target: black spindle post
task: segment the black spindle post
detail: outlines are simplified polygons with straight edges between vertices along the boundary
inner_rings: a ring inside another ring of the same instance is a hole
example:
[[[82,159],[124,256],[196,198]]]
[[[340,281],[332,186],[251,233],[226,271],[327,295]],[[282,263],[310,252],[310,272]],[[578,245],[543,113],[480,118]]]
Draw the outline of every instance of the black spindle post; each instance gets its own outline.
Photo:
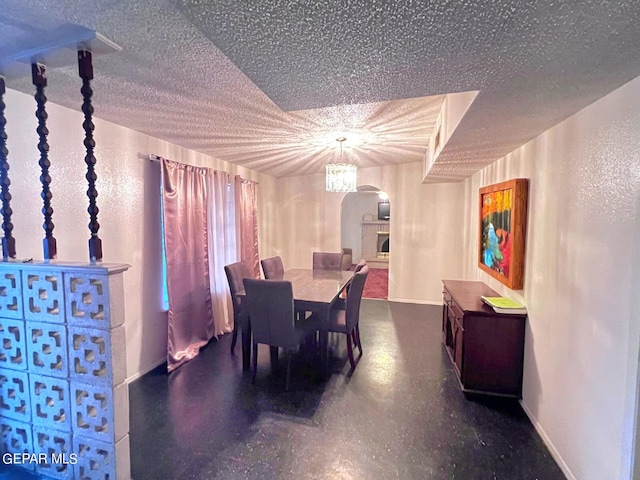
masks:
[[[89,201],[89,206],[87,210],[90,217],[89,227],[91,234],[89,241],[89,253],[90,261],[95,262],[102,260],[102,242],[98,235],[99,225],[97,218],[99,210],[97,206],[96,199],[98,195],[95,185],[97,178],[95,170],[96,159],[94,155],[95,142],[93,138],[94,125],[92,121],[92,117],[94,110],[91,101],[93,93],[89,82],[93,79],[92,58],[91,52],[86,50],[78,50],[78,57],[79,75],[82,80],[82,86],[81,91],[83,98],[82,110],[85,118],[83,125],[85,133],[84,145],[86,149],[85,162],[87,166],[86,178],[88,182],[88,187],[87,194]]]
[[[2,227],[4,235],[2,242],[2,250],[3,260],[7,261],[10,257],[15,259],[16,255],[15,240],[12,235],[13,225],[11,221],[12,210],[10,206],[11,195],[9,191],[10,181],[8,173],[10,167],[8,161],[8,150],[6,145],[7,135],[5,130],[6,120],[4,111],[5,111],[4,95],[6,92],[4,77],[0,76],[0,190],[0,196],[2,204],[1,210],[2,218]]]
[[[49,146],[47,142],[47,136],[49,132],[46,126],[46,121],[48,117],[46,110],[46,103],[47,99],[44,93],[44,89],[47,85],[46,72],[45,66],[37,63],[32,63],[32,77],[33,83],[36,88],[35,100],[37,105],[36,114],[38,121],[38,126],[36,130],[39,137],[38,149],[40,152],[40,159],[39,164],[41,168],[41,172],[40,180],[42,184],[42,193],[43,205],[42,212],[44,216],[44,220],[43,227],[45,231],[45,237],[43,240],[44,260],[48,260],[55,259],[57,252],[56,240],[53,235],[54,224],[52,221],[53,209],[51,205],[52,194],[50,188],[51,179],[49,172],[50,162],[48,156]]]

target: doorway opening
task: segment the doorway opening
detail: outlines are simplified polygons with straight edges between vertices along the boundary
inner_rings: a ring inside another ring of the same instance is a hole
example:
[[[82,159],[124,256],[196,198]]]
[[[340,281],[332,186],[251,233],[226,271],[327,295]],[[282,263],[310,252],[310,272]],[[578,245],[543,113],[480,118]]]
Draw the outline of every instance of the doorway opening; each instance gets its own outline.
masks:
[[[362,297],[384,299],[388,298],[388,267],[391,254],[390,249],[390,226],[391,222],[390,203],[388,195],[375,186],[367,185],[357,186],[357,192],[346,193],[341,205],[341,248],[349,248],[352,252],[352,269],[361,258],[366,260],[370,270],[364,292]]]

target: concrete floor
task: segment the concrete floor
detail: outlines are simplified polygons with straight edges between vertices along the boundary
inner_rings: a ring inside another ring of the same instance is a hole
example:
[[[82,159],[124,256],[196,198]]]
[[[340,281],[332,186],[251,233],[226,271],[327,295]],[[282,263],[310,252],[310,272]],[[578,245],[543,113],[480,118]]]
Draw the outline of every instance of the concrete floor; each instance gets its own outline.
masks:
[[[169,376],[160,367],[130,385],[132,476],[134,480],[205,479],[469,479],[565,479],[516,400],[464,397],[441,342],[441,308],[436,306],[397,304],[379,300],[363,300],[360,327],[364,354],[351,376],[342,335],[333,346],[330,378],[324,381],[318,373],[314,359],[299,355],[293,359],[290,391],[284,392],[284,366],[272,374],[268,347],[260,346],[257,382],[252,386],[249,373],[243,373],[239,344],[234,357],[229,353],[230,335],[210,343],[198,357]]]

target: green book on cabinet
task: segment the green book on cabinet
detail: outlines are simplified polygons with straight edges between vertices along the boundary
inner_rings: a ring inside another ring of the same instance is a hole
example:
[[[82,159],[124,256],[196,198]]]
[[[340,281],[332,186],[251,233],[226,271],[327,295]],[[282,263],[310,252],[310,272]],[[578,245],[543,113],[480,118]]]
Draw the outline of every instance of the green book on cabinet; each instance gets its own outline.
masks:
[[[526,314],[527,312],[526,307],[519,303],[505,297],[493,297],[481,296],[482,301],[493,308],[496,313],[505,314]]]

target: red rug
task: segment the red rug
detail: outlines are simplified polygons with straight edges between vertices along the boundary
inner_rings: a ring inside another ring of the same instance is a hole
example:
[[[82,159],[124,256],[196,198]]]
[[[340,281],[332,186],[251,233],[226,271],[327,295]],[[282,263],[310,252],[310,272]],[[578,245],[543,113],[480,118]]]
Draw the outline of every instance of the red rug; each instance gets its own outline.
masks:
[[[370,266],[363,293],[363,298],[382,299],[388,299],[388,269],[372,268]],[[351,270],[355,269],[355,265],[352,265]]]

